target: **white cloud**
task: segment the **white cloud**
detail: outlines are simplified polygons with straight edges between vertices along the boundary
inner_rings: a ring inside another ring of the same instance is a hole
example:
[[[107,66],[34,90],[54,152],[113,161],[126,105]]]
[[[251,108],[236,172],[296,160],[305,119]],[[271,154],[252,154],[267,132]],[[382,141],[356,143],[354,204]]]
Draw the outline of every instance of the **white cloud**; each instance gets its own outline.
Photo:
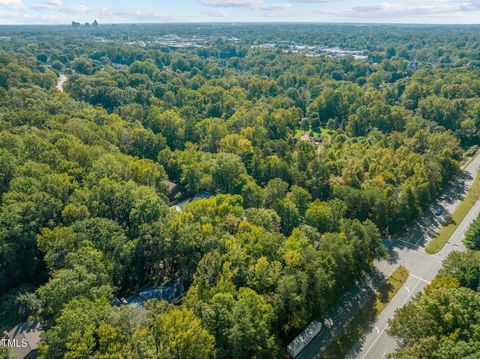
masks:
[[[438,5],[416,6],[410,6],[405,4],[393,3],[381,3],[377,4],[353,7],[352,10],[357,13],[370,16],[374,15],[389,16],[406,16],[424,14],[432,14],[449,12],[453,10],[451,6],[447,6],[443,5],[439,6]]]
[[[23,1],[21,0],[0,0],[0,7],[2,7],[13,10],[17,10],[23,8]]]
[[[63,4],[62,0],[51,0],[47,2],[47,5],[49,5],[53,7],[58,7],[63,5]]]
[[[264,4],[264,1],[260,0],[201,0],[200,3],[204,5],[219,7],[251,7],[251,8],[259,6]]]
[[[87,21],[91,19],[96,19],[102,22],[128,22],[132,23],[137,22],[167,22],[180,21],[182,20],[165,13],[152,11],[129,10],[125,10],[117,8],[97,7],[91,7],[84,4],[68,5],[64,4],[62,0],[48,0],[48,2],[31,6],[30,9],[34,11],[29,12],[25,11],[18,12],[17,16],[19,20],[16,22],[25,23],[36,22],[31,19],[37,19],[38,23],[64,23],[72,20]],[[2,18],[0,13],[0,22]]]
[[[31,6],[31,8],[40,11],[44,10],[47,11],[54,11],[63,8],[63,1],[61,0],[49,0],[48,2],[41,4],[35,4]]]
[[[69,8],[65,8],[64,11],[68,13],[74,13],[76,14],[87,13],[91,11],[91,8],[85,5],[81,4]]]
[[[112,8],[102,8],[103,1],[83,3],[84,0],[0,0],[0,23],[28,23],[33,22],[46,23],[69,22],[75,19],[82,21],[90,21],[95,18],[102,22],[154,22],[213,21],[217,18],[233,21],[242,21],[248,16],[249,21],[262,21],[261,18],[277,18],[281,21],[330,21],[355,22],[447,23],[480,23],[480,0],[379,0],[375,1],[347,0],[195,0],[205,6],[205,10],[197,15],[187,11],[182,12],[183,2],[177,0],[179,11],[178,16],[145,8],[138,11],[129,10],[119,3],[113,3]],[[236,15],[242,12],[231,9],[244,9],[252,12],[248,15],[242,14],[241,18]]]
[[[467,14],[476,11],[480,11],[480,0],[439,0],[434,2],[426,0],[408,0],[400,3],[394,2],[382,2],[374,4],[354,6],[350,8],[317,9],[316,12],[324,15],[333,16],[344,21],[370,21],[375,22],[389,20],[387,21],[414,22],[421,23],[426,22],[443,17],[447,18],[455,15],[455,19],[467,19]],[[452,21],[440,21],[448,23]]]
[[[283,10],[291,7],[291,4],[289,3],[274,3],[270,4],[266,3],[266,4],[261,5],[256,9],[267,11]]]
[[[290,0],[290,2],[295,3],[329,3],[345,1],[343,0]]]
[[[213,17],[227,17],[228,15],[228,14],[225,10],[221,9],[216,9],[218,10],[213,10],[208,12],[208,16]]]
[[[270,11],[281,10],[288,8],[292,5],[288,2],[280,3],[270,3],[263,0],[201,0],[200,3],[204,5],[216,7],[223,7],[227,8],[232,7],[240,7],[258,10]]]

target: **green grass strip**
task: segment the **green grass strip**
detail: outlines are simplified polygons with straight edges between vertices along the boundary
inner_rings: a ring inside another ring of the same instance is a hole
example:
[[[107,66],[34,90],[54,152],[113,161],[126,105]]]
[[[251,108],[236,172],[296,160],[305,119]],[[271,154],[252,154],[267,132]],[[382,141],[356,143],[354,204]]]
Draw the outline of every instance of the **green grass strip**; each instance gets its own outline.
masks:
[[[434,254],[440,251],[444,246],[458,227],[467,214],[480,197],[480,176],[477,174],[471,188],[464,199],[453,213],[447,222],[447,224],[441,228],[437,234],[426,246],[425,251],[430,254]]]

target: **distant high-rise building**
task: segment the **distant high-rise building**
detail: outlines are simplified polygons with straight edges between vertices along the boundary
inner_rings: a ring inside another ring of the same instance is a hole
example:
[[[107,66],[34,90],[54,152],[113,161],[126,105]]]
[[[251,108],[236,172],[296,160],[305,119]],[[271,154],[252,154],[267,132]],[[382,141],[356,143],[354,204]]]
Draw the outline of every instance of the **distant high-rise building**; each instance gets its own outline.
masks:
[[[78,22],[72,21],[72,27],[79,27],[82,25]]]
[[[94,20],[92,24],[92,26],[96,26],[95,27],[99,25],[97,21],[98,20]]]

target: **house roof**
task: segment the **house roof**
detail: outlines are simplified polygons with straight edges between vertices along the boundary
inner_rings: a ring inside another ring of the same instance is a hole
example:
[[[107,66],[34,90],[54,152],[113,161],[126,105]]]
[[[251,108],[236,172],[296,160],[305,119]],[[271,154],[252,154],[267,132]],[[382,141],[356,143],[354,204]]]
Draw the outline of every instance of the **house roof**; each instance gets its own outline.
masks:
[[[175,302],[185,294],[185,281],[181,278],[177,278],[161,285],[162,286],[148,285],[141,288],[133,295],[127,299],[128,304],[133,308],[143,307],[144,302],[151,299],[164,300],[171,302]]]
[[[173,191],[178,185],[179,187],[179,184],[168,180],[166,180],[162,181],[162,182],[167,188],[169,192]]]
[[[23,359],[29,355],[33,351],[37,350],[41,338],[40,338],[42,331],[39,322],[35,321],[29,322],[21,323],[14,327],[8,334],[8,340],[14,340],[18,344],[11,348],[15,359]],[[22,345],[26,340],[27,346]]]
[[[213,195],[207,192],[199,192],[192,197],[181,201],[175,204],[175,209],[180,212],[186,204],[198,199],[206,199],[212,197]]]

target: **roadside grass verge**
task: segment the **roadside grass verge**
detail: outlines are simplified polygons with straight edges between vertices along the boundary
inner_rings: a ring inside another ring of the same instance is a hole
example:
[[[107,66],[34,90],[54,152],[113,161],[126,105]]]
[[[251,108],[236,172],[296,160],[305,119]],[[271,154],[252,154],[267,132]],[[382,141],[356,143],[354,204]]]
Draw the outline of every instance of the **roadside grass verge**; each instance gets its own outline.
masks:
[[[477,174],[470,190],[454,212],[453,213],[447,222],[447,224],[440,229],[435,237],[429,242],[425,248],[425,251],[430,254],[434,254],[440,251],[448,241],[459,225],[476,202],[480,197],[480,176]]]
[[[377,291],[375,296],[370,299],[366,304],[328,347],[322,355],[322,358],[344,358],[348,353],[356,342],[358,342],[370,326],[376,319],[406,281],[409,275],[408,269],[400,265]]]

